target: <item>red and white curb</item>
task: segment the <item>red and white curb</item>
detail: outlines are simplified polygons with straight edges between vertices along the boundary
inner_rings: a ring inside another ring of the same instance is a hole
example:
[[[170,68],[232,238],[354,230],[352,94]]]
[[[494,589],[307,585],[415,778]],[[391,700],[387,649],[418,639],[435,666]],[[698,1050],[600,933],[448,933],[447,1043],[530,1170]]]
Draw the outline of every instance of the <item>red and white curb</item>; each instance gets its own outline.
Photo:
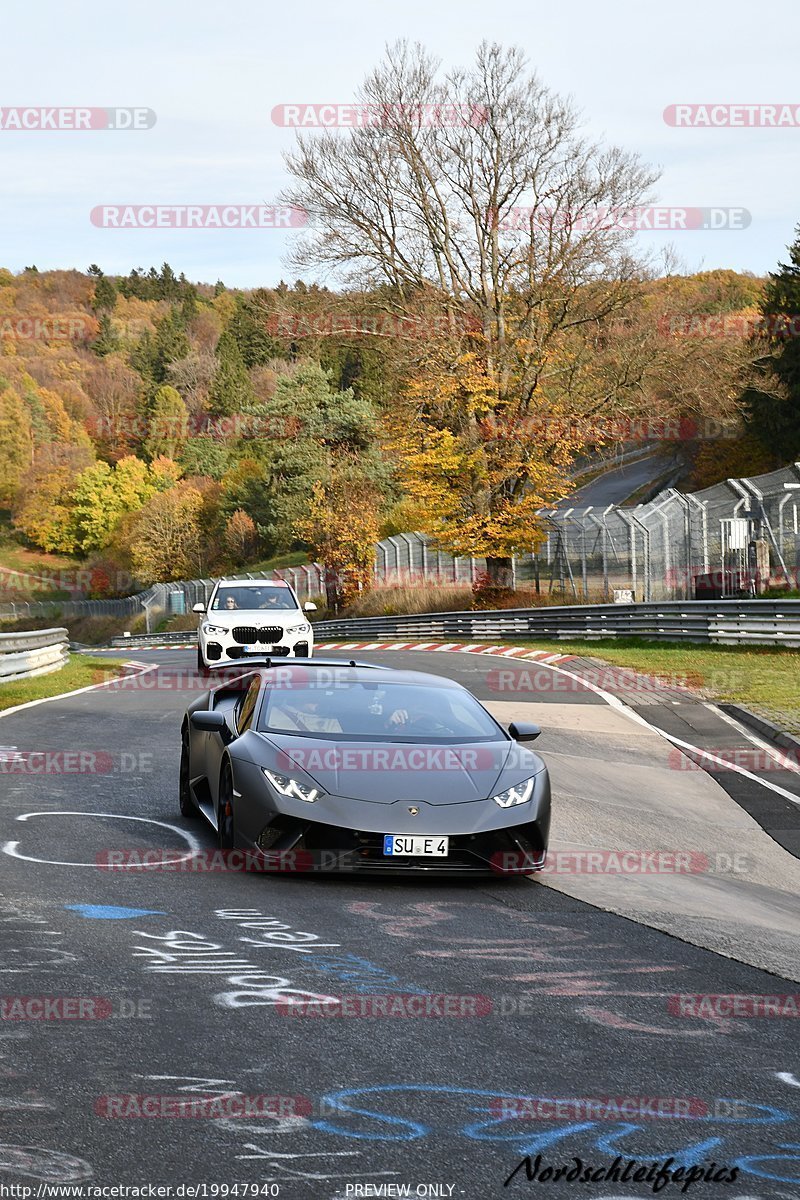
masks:
[[[566,661],[575,656],[527,649],[523,647],[509,647],[500,645],[465,643],[413,642],[324,642],[316,642],[316,648],[335,649],[426,651],[461,652],[495,655],[505,657],[516,657],[551,663]],[[142,650],[188,650],[197,648],[197,642],[190,643],[148,643],[144,645],[132,645],[131,648]],[[95,653],[94,648],[90,648],[83,653]],[[115,647],[111,649],[125,650],[125,647]]]
[[[139,649],[174,650],[184,650],[197,649],[197,642],[185,643],[178,644],[174,643],[152,644],[141,645],[135,648]]]
[[[572,654],[553,654],[540,650],[530,650],[521,646],[484,646],[479,642],[316,642],[315,649],[323,647],[327,650],[442,650],[464,654],[494,654],[504,659],[534,659],[540,662],[565,662],[576,657]],[[130,647],[141,650],[197,650],[197,642],[149,642],[144,646]],[[124,650],[124,646],[112,648]]]
[[[185,643],[151,643],[141,644],[132,639],[130,646],[131,649],[140,650],[197,650],[197,642]],[[98,648],[104,651],[117,651],[124,652],[127,646],[121,646],[113,647],[105,646]],[[93,647],[89,647],[78,652],[91,655],[96,653],[97,649]]]
[[[573,659],[572,655],[552,653],[539,650],[530,650],[523,647],[469,643],[408,642],[333,642],[324,641],[316,643],[316,649],[323,647],[327,650],[379,650],[459,652],[520,658],[548,663],[556,663]]]

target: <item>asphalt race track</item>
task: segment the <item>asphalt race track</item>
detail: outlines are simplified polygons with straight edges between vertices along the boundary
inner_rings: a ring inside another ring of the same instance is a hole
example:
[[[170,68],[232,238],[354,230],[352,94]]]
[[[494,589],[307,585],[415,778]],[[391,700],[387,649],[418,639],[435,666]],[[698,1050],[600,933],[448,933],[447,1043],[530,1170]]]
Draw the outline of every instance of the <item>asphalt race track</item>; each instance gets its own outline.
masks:
[[[669,742],[614,711],[591,689],[561,690],[495,674],[499,668],[527,672],[531,665],[475,655],[357,652],[359,657],[450,674],[470,686],[502,718],[538,719],[545,730],[536,748],[550,764],[554,785],[554,848],[567,866],[534,879],[477,883],[265,875],[221,869],[211,829],[177,815],[179,717],[195,694],[192,651],[136,651],[138,660],[160,665],[123,686],[100,688],[1,717],[0,898],[0,1184],[28,1185],[36,1197],[42,1184],[207,1184],[205,1195],[278,1195],[282,1197],[448,1196],[652,1197],[652,1182],[527,1181],[524,1170],[503,1186],[524,1155],[541,1156],[538,1171],[565,1165],[609,1169],[618,1155],[646,1166],[672,1158],[671,1169],[739,1170],[735,1182],[670,1182],[658,1195],[734,1199],[800,1196],[800,1075],[797,858],[800,806],[753,781],[684,769]],[[691,853],[706,865],[689,873],[620,874],[585,869],[587,850]],[[737,731],[675,704],[648,706],[647,719],[707,747],[730,744]],[[13,770],[16,753],[53,751],[44,774]],[[321,997],[348,996],[347,1015],[326,1016]],[[127,864],[161,858],[161,869],[109,869],[123,852]],[[389,997],[382,1016],[368,996]]]
[[[568,502],[578,507],[614,504],[621,504],[630,496],[663,473],[666,461],[657,453],[608,471],[579,488],[561,502],[563,506]]]

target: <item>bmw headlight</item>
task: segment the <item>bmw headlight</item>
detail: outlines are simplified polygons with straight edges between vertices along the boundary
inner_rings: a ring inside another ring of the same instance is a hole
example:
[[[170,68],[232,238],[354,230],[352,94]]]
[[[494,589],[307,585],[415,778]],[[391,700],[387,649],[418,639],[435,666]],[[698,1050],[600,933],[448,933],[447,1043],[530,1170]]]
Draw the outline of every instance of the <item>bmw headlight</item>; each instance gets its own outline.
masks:
[[[227,631],[226,627],[221,627],[208,623],[204,623],[202,627],[204,633],[211,635],[224,635]]]
[[[270,771],[262,767],[262,771],[273,787],[280,795],[297,799],[310,803],[314,802],[324,794],[318,789],[309,787],[296,779]]]
[[[537,777],[534,776],[501,792],[492,798],[501,808],[507,808],[528,802],[532,795]]]
[[[308,623],[303,623],[287,628],[287,632],[291,634],[298,633],[305,633],[310,631],[311,627]]]

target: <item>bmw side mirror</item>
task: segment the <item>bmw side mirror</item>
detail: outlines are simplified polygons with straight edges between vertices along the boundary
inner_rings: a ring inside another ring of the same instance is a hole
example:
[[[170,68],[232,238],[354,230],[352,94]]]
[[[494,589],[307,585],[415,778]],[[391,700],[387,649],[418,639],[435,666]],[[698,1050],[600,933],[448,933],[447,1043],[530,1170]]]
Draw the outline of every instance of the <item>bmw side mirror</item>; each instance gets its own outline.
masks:
[[[541,730],[539,726],[533,723],[527,722],[517,722],[509,724],[509,734],[515,741],[522,742],[532,741],[539,737]]]
[[[193,613],[200,614],[204,614],[206,611],[206,605],[203,603],[196,603],[192,609]]]
[[[315,603],[309,601],[304,603],[303,607],[304,611],[309,612],[316,611],[317,607]]]

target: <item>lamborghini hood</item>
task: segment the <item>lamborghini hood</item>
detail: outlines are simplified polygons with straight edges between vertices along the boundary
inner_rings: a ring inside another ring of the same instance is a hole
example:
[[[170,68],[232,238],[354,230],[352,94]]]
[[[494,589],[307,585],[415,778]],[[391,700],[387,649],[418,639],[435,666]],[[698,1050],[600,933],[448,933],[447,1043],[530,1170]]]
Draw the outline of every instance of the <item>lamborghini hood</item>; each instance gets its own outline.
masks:
[[[344,742],[288,734],[258,733],[264,752],[259,755],[260,765],[279,773],[296,777],[302,774],[309,777],[327,794],[358,800],[391,804],[401,800],[424,801],[430,804],[466,803],[484,799],[543,770],[545,765],[537,755],[516,743],[504,740],[453,745],[393,741],[383,742]]]

